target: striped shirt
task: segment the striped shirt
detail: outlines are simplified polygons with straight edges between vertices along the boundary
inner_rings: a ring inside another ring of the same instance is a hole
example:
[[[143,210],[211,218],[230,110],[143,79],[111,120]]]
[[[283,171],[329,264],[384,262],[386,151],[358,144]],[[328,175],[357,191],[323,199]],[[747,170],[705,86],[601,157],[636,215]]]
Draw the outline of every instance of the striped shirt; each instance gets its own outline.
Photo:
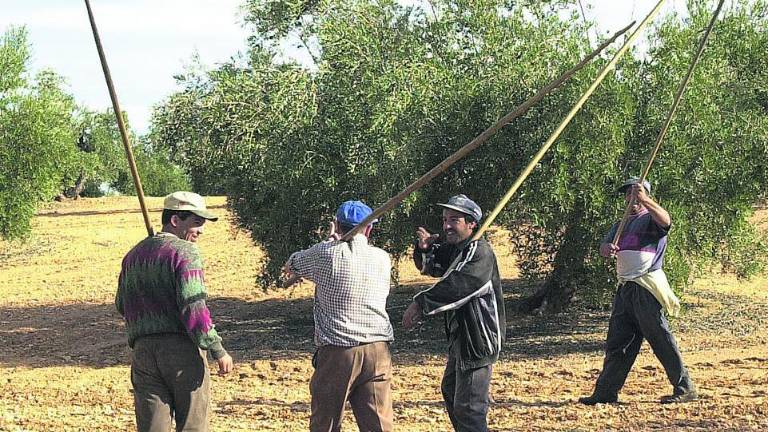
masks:
[[[199,348],[210,351],[214,359],[222,358],[226,353],[212,322],[205,300],[207,296],[201,256],[195,244],[179,238],[172,234],[161,232],[138,243],[123,259],[115,302],[117,310],[125,319],[129,345],[133,347],[136,340],[141,337],[154,334],[171,333],[187,334]]]
[[[290,270],[297,275],[311,280],[316,284],[313,309],[315,326],[314,337],[316,346],[330,345],[344,347],[356,346],[365,343],[393,340],[393,331],[386,309],[386,301],[390,290],[391,262],[389,255],[381,249],[369,245],[366,237],[362,234],[357,234],[349,242],[339,241],[325,241],[317,244],[308,249],[294,253],[289,259],[287,264]]]
[[[647,209],[643,209],[640,213],[631,216],[618,243],[619,250],[617,254],[617,276],[623,280],[631,280],[642,276],[648,273],[662,268],[667,242],[667,233],[671,227],[663,227],[654,221]],[[602,243],[611,243],[619,225],[618,221],[603,239]]]

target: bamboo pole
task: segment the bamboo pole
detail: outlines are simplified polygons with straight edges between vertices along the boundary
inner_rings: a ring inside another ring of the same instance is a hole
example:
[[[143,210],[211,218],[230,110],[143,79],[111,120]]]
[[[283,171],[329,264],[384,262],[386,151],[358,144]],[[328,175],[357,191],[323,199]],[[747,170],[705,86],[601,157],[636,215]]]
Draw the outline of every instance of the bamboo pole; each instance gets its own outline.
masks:
[[[658,153],[662,142],[671,123],[673,117],[677,109],[694,70],[702,55],[711,32],[724,4],[724,0],[720,0],[716,9],[703,35],[695,56],[688,68],[685,77],[679,85],[673,100],[673,104],[659,133],[646,165],[638,182],[639,185],[645,180]],[[618,245],[619,240],[628,221],[634,201],[633,197],[628,203],[625,209],[623,216],[612,241],[613,245]]]
[[[472,238],[473,241],[479,239],[493,222],[504,207],[537,165],[552,144],[559,136],[575,115],[607,75],[615,66],[618,61],[629,48],[645,27],[658,13],[666,0],[660,0],[653,10],[646,17],[629,37],[620,49],[614,56],[609,63],[605,65],[591,86],[588,88],[533,158],[494,209],[486,218],[485,222],[475,233]]]
[[[633,22],[617,32],[573,67],[541,89],[534,95],[511,111],[464,146],[448,157],[396,195],[377,208],[367,218],[343,235],[342,240],[347,241],[372,222],[388,211],[392,209],[409,195],[422,187],[434,178],[445,171],[452,165],[484,143],[506,125],[516,118],[524,114],[534,105],[549,93],[558,87],[588,63],[621,35],[625,33],[634,23]]]
[[[89,0],[85,0],[85,2],[94,38],[104,75],[108,88],[114,111],[132,176],[148,235],[153,236],[154,232],[149,217],[144,198],[144,194],[129,139],[126,129],[109,69],[99,35],[94,17]]]
[[[633,21],[604,42],[570,69],[551,82],[484,131],[470,142],[462,147],[412,183],[399,193],[374,210],[369,216],[346,233],[340,240],[348,241],[357,233],[384,214],[392,209],[413,192],[419,189],[461,159],[481,145],[506,125],[516,118],[524,114],[534,105],[580,70],[607,47],[634,25]],[[289,287],[298,281],[300,277],[292,277],[283,283],[283,287]]]

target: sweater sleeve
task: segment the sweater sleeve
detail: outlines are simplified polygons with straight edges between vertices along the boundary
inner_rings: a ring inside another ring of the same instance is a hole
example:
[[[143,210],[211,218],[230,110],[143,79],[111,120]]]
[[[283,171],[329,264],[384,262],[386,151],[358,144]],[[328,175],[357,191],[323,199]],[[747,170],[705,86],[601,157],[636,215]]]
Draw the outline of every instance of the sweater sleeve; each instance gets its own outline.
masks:
[[[601,241],[601,245],[603,243],[612,243],[614,237],[618,228],[619,222],[617,222],[612,225],[610,230],[606,234]]]
[[[115,305],[116,309],[120,314],[121,316],[125,316],[124,309],[123,297],[124,285],[124,275],[125,271],[124,266],[119,276],[118,281],[118,286],[115,297]]]
[[[118,280],[117,288],[115,296],[115,307],[119,314],[125,318],[125,297],[127,289],[126,283],[128,260],[129,255],[126,255],[123,259],[121,263],[121,270],[119,275]]]
[[[665,227],[656,222],[653,218],[649,216],[648,228],[649,232],[653,233],[659,238],[667,236],[672,227],[672,223],[668,226]]]
[[[185,254],[186,256],[180,260],[176,270],[177,284],[177,301],[180,313],[180,318],[188,334],[199,348],[210,351],[213,358],[218,359],[227,354],[222,345],[222,339],[216,331],[206,304],[207,293],[204,281],[204,274],[201,257],[195,248]]]
[[[460,308],[472,298],[486,294],[493,289],[492,281],[495,258],[487,243],[481,240],[468,243],[461,253],[455,266],[445,271],[443,276],[437,283],[427,290],[419,292],[414,298],[425,315],[431,315]]]
[[[413,260],[416,267],[422,274],[434,277],[442,277],[450,264],[451,245],[443,245],[438,242],[433,243],[428,249],[420,249],[417,240],[413,247]]]

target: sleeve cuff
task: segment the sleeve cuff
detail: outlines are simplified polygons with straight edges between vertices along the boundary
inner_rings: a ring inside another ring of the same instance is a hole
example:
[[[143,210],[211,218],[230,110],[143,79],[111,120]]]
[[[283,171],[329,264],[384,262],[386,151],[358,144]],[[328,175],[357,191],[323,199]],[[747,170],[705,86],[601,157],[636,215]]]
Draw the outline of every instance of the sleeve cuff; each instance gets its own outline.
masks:
[[[422,317],[426,315],[426,311],[425,309],[426,303],[424,299],[424,297],[421,292],[415,295],[412,300],[415,303],[419,306]]]
[[[209,350],[214,360],[217,360],[227,355],[227,351],[223,348],[223,345],[219,342],[216,343],[209,348]]]
[[[429,252],[431,249],[431,247],[427,248],[428,249],[423,249],[419,247],[419,241],[417,238],[413,243],[413,247],[415,252],[424,253]]]

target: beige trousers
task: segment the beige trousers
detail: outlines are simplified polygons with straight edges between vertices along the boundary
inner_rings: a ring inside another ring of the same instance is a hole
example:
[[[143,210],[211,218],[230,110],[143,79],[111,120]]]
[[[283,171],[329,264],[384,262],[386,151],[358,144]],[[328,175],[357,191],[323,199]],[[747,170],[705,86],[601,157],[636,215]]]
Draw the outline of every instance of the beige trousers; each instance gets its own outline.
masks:
[[[353,347],[326,346],[318,348],[314,361],[315,371],[311,379],[310,388],[312,398],[311,407],[310,432],[335,432],[340,431],[346,400],[350,402],[359,430],[363,432],[380,431],[393,431],[393,417],[391,393],[391,359],[388,342],[376,342]]]

